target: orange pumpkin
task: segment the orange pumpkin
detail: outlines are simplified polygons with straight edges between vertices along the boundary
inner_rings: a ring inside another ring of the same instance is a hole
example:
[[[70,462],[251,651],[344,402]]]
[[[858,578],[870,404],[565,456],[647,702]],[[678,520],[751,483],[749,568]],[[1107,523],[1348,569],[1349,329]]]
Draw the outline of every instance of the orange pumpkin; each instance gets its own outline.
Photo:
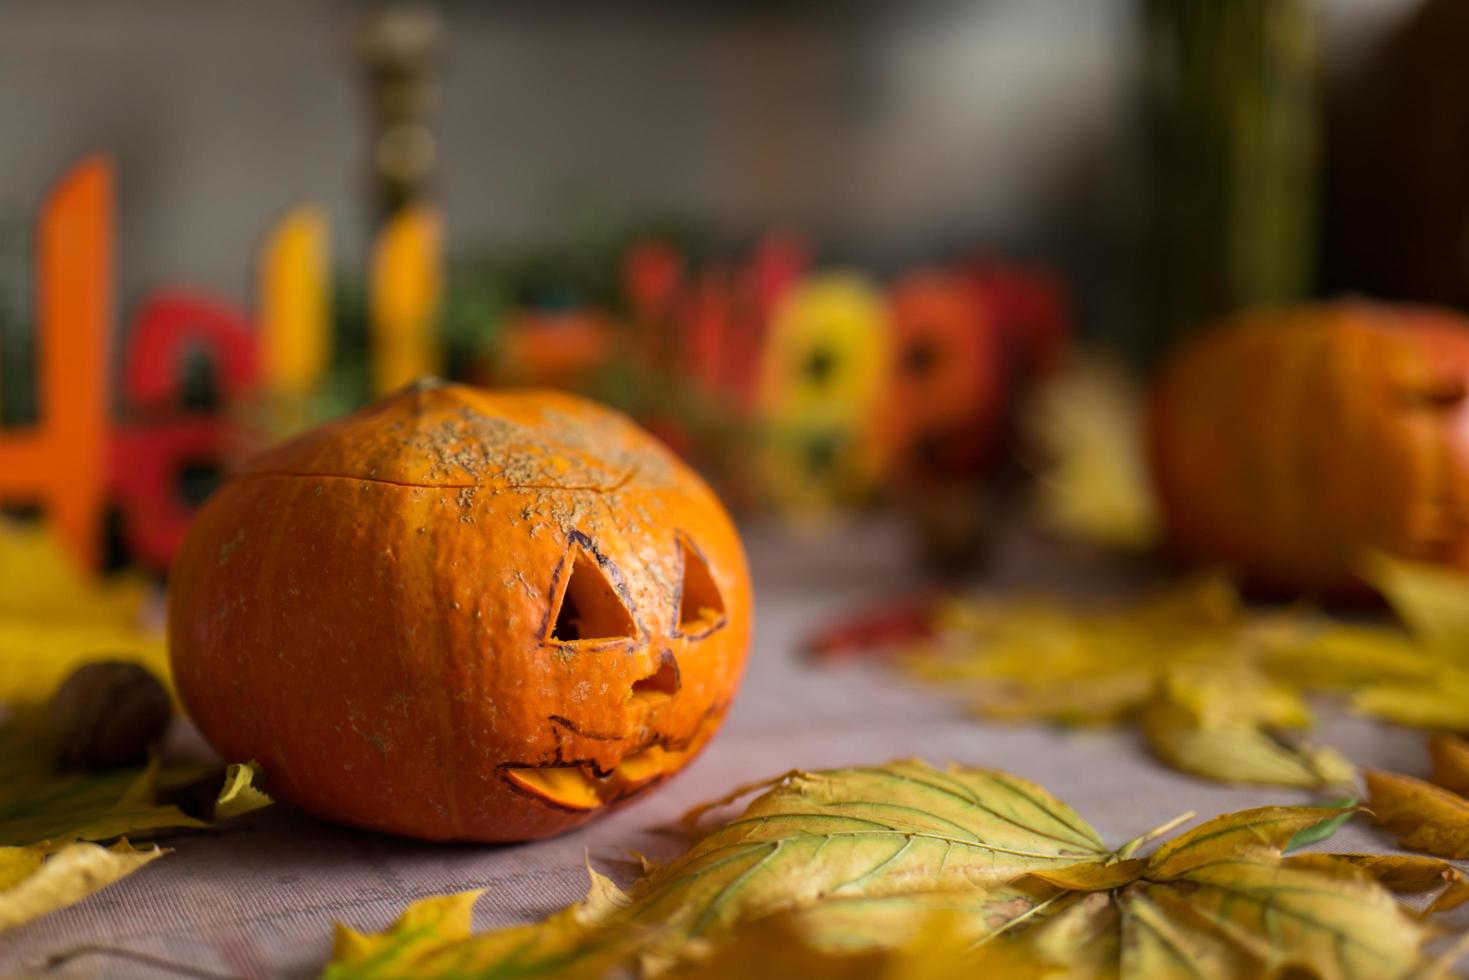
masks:
[[[741,544],[727,514],[707,486],[660,444],[621,415],[575,396],[544,390],[489,391],[422,381],[376,404],[266,452],[230,479],[199,513],[172,571],[169,636],[177,688],[197,726],[226,759],[259,759],[278,794],[331,820],[424,838],[507,841],[544,837],[574,826],[680,769],[711,737],[730,705],[745,661],[751,625],[751,590]]]
[[[1245,314],[1191,342],[1164,367],[1151,407],[1151,452],[1155,478],[1171,542],[1188,558],[1229,566],[1256,587],[1278,592],[1349,596],[1365,591],[1354,575],[1368,548],[1469,569],[1469,322],[1459,315],[1431,309],[1344,303]]]

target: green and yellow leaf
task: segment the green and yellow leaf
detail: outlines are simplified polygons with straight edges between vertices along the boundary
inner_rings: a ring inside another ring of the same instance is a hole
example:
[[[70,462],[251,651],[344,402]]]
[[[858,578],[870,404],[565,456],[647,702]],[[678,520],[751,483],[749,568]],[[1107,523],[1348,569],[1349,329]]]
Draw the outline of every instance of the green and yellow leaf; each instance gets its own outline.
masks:
[[[1220,860],[1243,857],[1279,856],[1302,833],[1341,816],[1336,807],[1263,807],[1232,813],[1214,818],[1160,846],[1147,863],[1149,877],[1173,878]]]
[[[1219,781],[1314,787],[1353,783],[1356,769],[1343,757],[1332,750],[1298,745],[1286,734],[1307,727],[1312,719],[1304,700],[1293,690],[1274,682],[1245,661],[1226,664],[1188,665],[1167,672],[1157,693],[1142,711],[1141,726],[1147,743],[1157,757],[1181,771]]]
[[[231,766],[227,775],[214,767],[195,765],[161,767],[156,761],[141,769],[125,769],[94,773],[62,773],[52,768],[44,738],[20,723],[0,726],[0,930],[73,903],[163,854],[162,850],[137,851],[125,839],[209,825],[207,818],[187,813],[166,797],[204,778],[212,782],[209,792],[214,801],[213,820],[239,815],[271,802],[253,783],[256,773],[253,766]],[[98,846],[106,841],[119,841],[111,848]]]
[[[1131,855],[1175,822],[1111,850],[1080,815],[1039,786],[993,769],[934,768],[911,760],[887,765],[789,775],[773,783],[736,818],[710,831],[678,859],[652,869],[624,895],[597,878],[588,900],[539,924],[472,934],[468,923],[473,896],[417,902],[388,932],[370,937],[343,928],[328,977],[403,975],[477,977],[550,975],[551,963],[575,976],[608,976],[639,967],[643,973],[709,977],[792,974],[815,980],[825,977],[935,978],[954,975],[1120,977],[1251,977],[1298,969],[1327,978],[1408,977],[1420,969],[1429,927],[1394,899],[1441,889],[1443,908],[1462,900],[1463,879],[1441,861],[1363,855],[1284,857],[1283,848],[1343,815],[1339,807],[1269,807],[1221,816],[1173,838],[1146,858]]]
[[[364,934],[342,924],[337,927],[331,963],[324,976],[333,980],[409,977],[545,977],[578,980],[602,977],[634,951],[637,935],[632,929],[598,929],[626,904],[626,898],[606,879],[592,871],[592,886],[587,899],[538,923],[471,935],[472,908],[483,891],[470,891],[413,902],[384,933]]]
[[[257,765],[252,764],[230,764],[226,769],[222,786],[217,795],[211,819],[215,821],[233,819],[269,805],[274,801],[258,786],[259,772]]]
[[[1327,818],[1317,825],[1298,831],[1286,844],[1284,849],[1287,853],[1327,840],[1359,811],[1358,801],[1353,798],[1346,798],[1341,800],[1320,804],[1326,808],[1339,810],[1337,815]]]
[[[46,529],[0,521],[0,861],[0,931],[75,902],[167,853],[161,849],[137,850],[126,839],[198,827],[248,812],[271,802],[258,788],[254,766],[231,766],[227,772],[202,764],[161,765],[156,759],[145,767],[91,772],[58,770],[52,736],[43,722],[45,704],[65,678],[82,664],[101,659],[139,662],[163,679],[169,675],[160,630],[145,625],[153,588],[140,578],[119,576],[104,580],[89,577],[73,566]],[[187,812],[179,804],[191,791],[200,795],[199,812]]]

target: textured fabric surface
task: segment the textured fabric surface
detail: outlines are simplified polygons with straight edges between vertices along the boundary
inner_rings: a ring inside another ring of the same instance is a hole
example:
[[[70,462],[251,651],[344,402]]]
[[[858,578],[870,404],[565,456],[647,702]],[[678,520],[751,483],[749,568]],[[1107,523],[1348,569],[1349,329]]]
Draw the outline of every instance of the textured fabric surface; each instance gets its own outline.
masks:
[[[1285,789],[1224,787],[1172,772],[1152,761],[1131,731],[1069,732],[1034,726],[1000,727],[976,723],[941,695],[915,688],[874,664],[810,665],[799,656],[802,638],[833,614],[915,591],[905,537],[890,525],[862,523],[803,542],[757,528],[748,535],[758,597],[755,638],[747,680],[725,727],[702,756],[673,782],[602,821],[554,840],[515,846],[432,845],[335,827],[283,806],[271,807],[223,830],[170,837],[175,852],[78,905],[0,937],[0,976],[37,968],[57,952],[92,944],[121,947],[225,976],[311,976],[327,958],[334,920],[367,929],[382,928],[414,897],[469,888],[487,889],[475,912],[479,928],[537,919],[583,896],[588,861],[624,884],[635,876],[632,852],[668,857],[680,845],[660,829],[696,803],[785,770],[878,762],[902,755],[1004,768],[1042,783],[1074,806],[1111,841],[1119,843],[1188,810],[1203,816],[1266,803],[1307,802],[1310,795]],[[1022,532],[1005,535],[983,583],[988,587],[1100,592],[1137,588],[1139,572],[1068,560]],[[1324,711],[1318,741],[1338,747],[1357,763],[1421,774],[1426,768],[1422,735]],[[68,961],[60,975],[121,977],[161,975],[157,968],[96,951]],[[1391,842],[1356,820],[1330,843],[1333,850],[1390,849]]]

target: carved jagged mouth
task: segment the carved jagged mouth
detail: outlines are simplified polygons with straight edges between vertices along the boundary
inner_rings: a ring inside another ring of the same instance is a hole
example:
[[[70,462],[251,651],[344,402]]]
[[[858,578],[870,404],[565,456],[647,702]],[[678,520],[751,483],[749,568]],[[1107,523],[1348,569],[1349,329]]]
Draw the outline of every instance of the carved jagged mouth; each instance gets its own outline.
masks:
[[[622,759],[603,776],[588,764],[506,768],[502,770],[505,778],[514,786],[558,807],[584,811],[606,806],[633,794],[678,770],[690,756],[704,744],[715,728],[714,718],[705,720],[693,737],[681,747],[666,747],[660,744],[650,745]]]

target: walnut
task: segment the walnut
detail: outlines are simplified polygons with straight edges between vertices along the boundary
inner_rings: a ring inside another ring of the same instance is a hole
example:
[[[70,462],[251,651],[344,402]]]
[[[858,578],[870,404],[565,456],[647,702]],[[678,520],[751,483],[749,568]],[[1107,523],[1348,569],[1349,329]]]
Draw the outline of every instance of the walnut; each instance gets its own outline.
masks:
[[[102,661],[84,665],[71,674],[54,695],[49,706],[48,720],[58,762],[62,767],[95,770],[145,764],[152,749],[164,738],[171,718],[171,702],[165,687],[152,673],[137,664],[120,661]]]

